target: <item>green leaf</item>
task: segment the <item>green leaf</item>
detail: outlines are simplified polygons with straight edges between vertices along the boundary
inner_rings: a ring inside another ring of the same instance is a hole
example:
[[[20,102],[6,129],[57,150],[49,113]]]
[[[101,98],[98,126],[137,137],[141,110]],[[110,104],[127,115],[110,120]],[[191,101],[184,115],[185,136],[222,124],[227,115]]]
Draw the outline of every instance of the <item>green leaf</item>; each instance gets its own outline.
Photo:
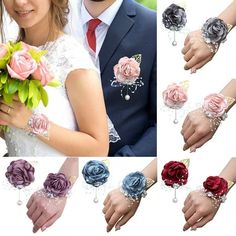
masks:
[[[36,108],[38,105],[41,99],[41,94],[37,86],[35,85],[38,83],[35,83],[35,80],[30,80],[29,85],[29,94],[28,98],[31,99],[33,108]]]
[[[14,94],[18,89],[18,88],[20,81],[18,80],[13,79],[9,79],[8,90],[9,94]]]
[[[18,91],[18,96],[21,102],[24,103],[25,103],[29,95],[29,82],[30,81],[26,80],[24,81],[19,84]]]
[[[28,97],[31,98],[34,96],[34,93],[35,95],[38,91],[37,87],[33,81],[34,80],[30,80],[29,85],[29,93]]]
[[[34,83],[36,87],[41,87],[42,85],[40,81],[38,80],[36,80],[33,79],[31,80],[33,84]]]
[[[59,81],[55,79],[51,81],[47,84],[47,85],[51,87],[58,87],[62,85],[63,84]]]
[[[46,107],[48,104],[48,95],[46,91],[43,87],[40,87],[41,99],[43,103],[44,106]]]
[[[35,90],[32,98],[33,108],[36,108],[38,106],[41,99],[41,95],[37,87],[36,86],[36,90]]]
[[[142,54],[137,54],[131,57],[133,58],[140,64],[141,64],[142,58]]]
[[[46,50],[38,51],[34,50],[36,49],[32,49],[28,50],[28,51],[34,60],[38,63],[40,63],[41,57],[45,55],[46,53],[47,55],[47,51]]]
[[[11,104],[13,99],[13,96],[15,95],[6,93],[5,92],[4,90],[3,92],[2,96],[3,94],[3,99],[7,104]]]
[[[29,99],[27,99],[26,106],[30,109],[34,108],[33,107],[33,103],[31,98]]]
[[[4,84],[5,84],[8,78],[8,74],[6,73],[2,73],[0,77],[1,79],[1,83]]]
[[[15,43],[11,41],[6,45],[9,47],[11,53],[13,53],[17,51],[24,49],[23,48],[22,42]]]

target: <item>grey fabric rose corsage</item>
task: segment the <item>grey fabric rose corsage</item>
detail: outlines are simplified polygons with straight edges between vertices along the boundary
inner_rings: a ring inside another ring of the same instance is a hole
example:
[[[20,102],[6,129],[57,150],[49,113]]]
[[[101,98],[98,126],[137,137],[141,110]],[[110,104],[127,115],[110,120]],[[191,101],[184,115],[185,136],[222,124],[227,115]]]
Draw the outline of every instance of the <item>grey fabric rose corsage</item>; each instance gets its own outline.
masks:
[[[133,172],[129,174],[123,179],[121,188],[121,192],[130,200],[135,201],[139,201],[141,198],[146,196],[147,194],[146,190],[154,183],[154,181],[144,176],[143,173],[136,171],[138,172]]]
[[[209,47],[212,52],[212,53],[216,53],[219,47],[220,43],[222,43],[226,41],[227,35],[229,31],[232,27],[231,25],[227,25],[222,19],[216,17],[214,18],[209,18],[203,25],[201,30],[203,39],[208,46],[211,45],[211,47]]]
[[[93,201],[96,203],[98,202],[97,192],[97,188],[102,185],[106,183],[110,174],[109,170],[105,163],[101,161],[95,160],[90,160],[92,161],[88,161],[83,168],[82,171],[83,176],[86,183],[95,187],[95,196]]]
[[[57,174],[49,173],[47,177],[43,185],[44,185],[44,190],[48,198],[66,197],[67,196],[71,186],[71,183],[66,176],[62,173],[55,173]]]
[[[186,14],[185,9],[175,4],[171,4],[163,13],[162,16],[162,21],[165,27],[166,28],[174,32],[174,38],[172,43],[173,47],[177,45],[175,32],[178,31],[179,31],[184,28],[187,22],[187,18]]]
[[[28,162],[26,160],[20,159],[19,160],[13,161],[10,164],[7,168],[5,175],[11,185],[18,189],[19,189],[19,198],[17,202],[18,206],[22,204],[22,202],[20,198],[20,190],[25,187],[29,186],[35,179],[34,175],[35,171],[34,167]]]

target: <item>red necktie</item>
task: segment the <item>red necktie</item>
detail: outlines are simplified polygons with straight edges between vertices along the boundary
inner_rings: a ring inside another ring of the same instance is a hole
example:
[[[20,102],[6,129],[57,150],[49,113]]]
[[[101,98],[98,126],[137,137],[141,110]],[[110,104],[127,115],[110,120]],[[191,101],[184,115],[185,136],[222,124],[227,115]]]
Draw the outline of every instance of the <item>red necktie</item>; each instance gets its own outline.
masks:
[[[96,51],[96,38],[95,31],[97,27],[101,22],[101,20],[97,19],[91,19],[88,24],[87,36],[87,40],[90,47],[95,53]]]

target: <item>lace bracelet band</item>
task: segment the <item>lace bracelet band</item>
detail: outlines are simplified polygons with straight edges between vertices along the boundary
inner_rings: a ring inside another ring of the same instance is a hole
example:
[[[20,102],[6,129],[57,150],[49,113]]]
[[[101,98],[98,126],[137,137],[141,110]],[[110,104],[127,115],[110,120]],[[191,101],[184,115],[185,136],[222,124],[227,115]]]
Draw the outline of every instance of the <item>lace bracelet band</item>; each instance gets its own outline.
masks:
[[[62,173],[55,173],[57,174],[50,173],[47,177],[43,185],[44,185],[44,190],[46,194],[47,197],[50,198],[66,197],[71,187],[71,183],[69,179]]]
[[[212,53],[216,53],[218,50],[220,44],[226,41],[227,36],[229,32],[232,28],[233,26],[224,22],[223,20],[217,17],[213,18],[210,18],[206,21],[202,27],[201,32],[202,30],[202,37],[204,41],[205,42]]]
[[[47,138],[49,138],[49,130],[50,124],[49,120],[45,115],[36,113],[34,112],[29,119],[27,125],[24,129],[27,133],[28,131],[28,135],[33,136],[39,135],[43,136]]]
[[[221,177],[217,176],[209,176],[203,183],[203,187],[204,187],[203,191],[206,195],[206,196],[210,198],[216,202],[224,203],[226,200],[226,194],[227,194],[229,190],[234,184],[232,181],[228,181]]]
[[[141,198],[146,196],[147,194],[146,190],[152,186],[155,182],[155,181],[149,178],[146,178],[143,173],[137,171],[129,174],[123,179],[121,189],[120,187],[120,191],[125,195],[125,197],[132,201],[139,201]]]

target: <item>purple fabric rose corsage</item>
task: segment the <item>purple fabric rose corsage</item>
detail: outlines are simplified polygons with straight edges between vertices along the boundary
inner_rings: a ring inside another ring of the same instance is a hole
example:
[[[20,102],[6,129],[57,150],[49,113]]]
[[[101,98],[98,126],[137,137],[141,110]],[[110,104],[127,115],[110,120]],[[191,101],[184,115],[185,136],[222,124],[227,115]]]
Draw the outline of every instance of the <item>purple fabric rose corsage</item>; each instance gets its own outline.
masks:
[[[21,189],[31,184],[35,179],[34,174],[35,170],[33,166],[28,162],[26,160],[20,159],[19,160],[13,161],[10,164],[7,169],[7,171],[5,174],[5,175],[9,182],[11,184],[15,187],[19,189]]]
[[[66,197],[68,193],[71,186],[71,183],[63,173],[55,173],[57,174],[49,173],[44,183],[44,189],[47,195],[47,197],[52,198],[62,197]]]

